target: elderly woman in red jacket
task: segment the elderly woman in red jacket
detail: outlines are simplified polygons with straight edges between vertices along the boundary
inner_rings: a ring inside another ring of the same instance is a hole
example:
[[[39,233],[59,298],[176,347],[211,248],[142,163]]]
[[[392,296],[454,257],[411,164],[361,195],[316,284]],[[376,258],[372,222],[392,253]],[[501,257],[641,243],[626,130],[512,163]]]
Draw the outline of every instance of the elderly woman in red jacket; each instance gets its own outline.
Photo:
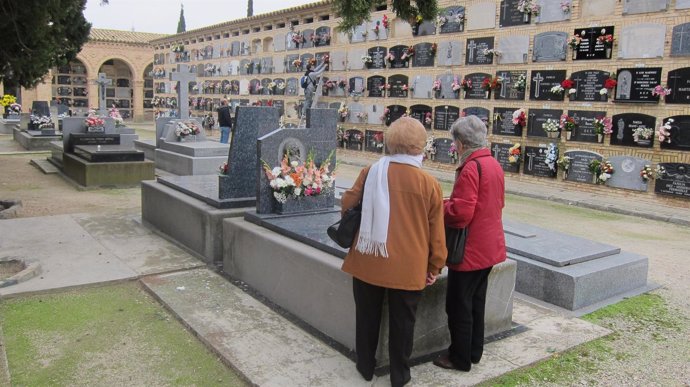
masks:
[[[446,304],[451,341],[447,355],[442,355],[434,361],[435,365],[443,368],[469,371],[472,364],[478,363],[482,357],[484,340],[484,316],[488,277],[492,267],[506,259],[506,252],[502,221],[502,209],[504,205],[504,174],[500,165],[491,155],[486,147],[487,127],[477,116],[460,117],[452,126],[450,131],[459,153],[459,165],[452,194],[444,203],[444,217],[446,226],[458,228],[468,228],[463,262],[456,265],[449,265]]]

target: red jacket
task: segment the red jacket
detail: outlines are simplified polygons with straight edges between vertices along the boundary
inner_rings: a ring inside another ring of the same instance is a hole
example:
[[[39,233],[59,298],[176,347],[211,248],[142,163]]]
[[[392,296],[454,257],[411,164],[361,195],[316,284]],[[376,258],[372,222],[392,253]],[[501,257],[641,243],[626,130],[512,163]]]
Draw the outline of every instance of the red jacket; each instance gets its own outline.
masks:
[[[502,210],[505,198],[504,192],[504,173],[499,163],[492,157],[488,149],[480,149],[471,154],[465,163],[457,169],[458,173],[451,197],[444,201],[444,219],[447,226],[462,228],[469,227],[465,248],[464,261],[458,265],[448,265],[449,269],[459,271],[472,271],[484,269],[505,261],[506,257],[505,239],[502,222]],[[481,179],[479,175],[475,159],[481,164]]]

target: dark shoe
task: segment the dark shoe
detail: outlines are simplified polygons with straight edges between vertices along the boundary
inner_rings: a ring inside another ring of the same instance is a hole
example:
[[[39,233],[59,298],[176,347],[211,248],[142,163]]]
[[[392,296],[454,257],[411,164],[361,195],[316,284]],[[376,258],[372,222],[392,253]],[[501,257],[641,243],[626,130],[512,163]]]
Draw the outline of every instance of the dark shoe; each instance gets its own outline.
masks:
[[[450,359],[448,355],[441,355],[433,361],[433,364],[441,368],[458,370],[466,372],[470,371],[471,367],[463,368],[456,366]]]
[[[474,359],[471,359],[471,363],[474,364],[478,364],[480,362],[481,358],[476,359],[472,358]]]
[[[362,377],[367,381],[371,381],[373,378],[373,374],[374,374],[373,370],[370,372],[364,372],[361,368],[359,364],[356,364],[356,368]]]

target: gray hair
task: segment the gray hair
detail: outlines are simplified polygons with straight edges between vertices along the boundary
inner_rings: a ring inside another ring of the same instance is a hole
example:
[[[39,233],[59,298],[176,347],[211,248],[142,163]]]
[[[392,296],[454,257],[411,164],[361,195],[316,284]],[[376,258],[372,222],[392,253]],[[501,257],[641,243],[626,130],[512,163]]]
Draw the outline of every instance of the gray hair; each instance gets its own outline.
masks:
[[[481,148],[486,146],[487,138],[487,128],[485,124],[481,119],[474,115],[458,118],[452,125],[450,129],[450,133],[454,140],[459,141],[465,148]]]

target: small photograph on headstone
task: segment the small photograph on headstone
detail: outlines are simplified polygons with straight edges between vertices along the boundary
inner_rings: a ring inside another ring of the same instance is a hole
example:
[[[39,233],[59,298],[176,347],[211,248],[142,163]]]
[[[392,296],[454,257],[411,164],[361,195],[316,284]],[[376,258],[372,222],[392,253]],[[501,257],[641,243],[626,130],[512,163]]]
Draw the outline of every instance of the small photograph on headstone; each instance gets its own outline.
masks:
[[[617,82],[614,95],[614,102],[641,102],[658,103],[660,95],[656,88],[661,82],[661,76],[662,68],[648,68],[627,68],[619,69],[617,73]]]
[[[690,164],[682,163],[661,163],[657,165],[656,170],[655,193],[659,194],[675,196],[690,199]]]
[[[612,132],[610,138],[610,144],[616,146],[630,146],[652,148],[654,141],[654,133],[656,126],[656,117],[648,115],[636,113],[615,114],[612,118]]]

